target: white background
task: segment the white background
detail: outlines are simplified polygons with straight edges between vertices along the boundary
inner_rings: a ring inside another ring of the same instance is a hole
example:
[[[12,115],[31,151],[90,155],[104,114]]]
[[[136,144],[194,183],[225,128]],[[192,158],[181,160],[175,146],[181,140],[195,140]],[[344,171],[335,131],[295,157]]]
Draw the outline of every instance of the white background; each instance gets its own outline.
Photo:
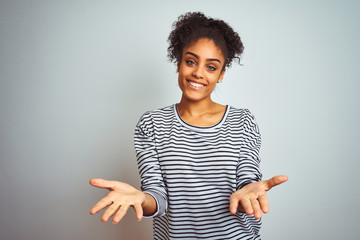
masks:
[[[264,179],[279,174],[288,174],[289,182],[270,191],[270,212],[263,218],[262,237],[267,240],[292,239],[354,239],[360,235],[358,221],[360,196],[358,191],[360,99],[359,62],[360,50],[359,1],[294,1],[289,0],[203,1],[40,1],[0,0],[0,222],[0,239],[52,240],[69,239],[152,239],[151,219],[137,222],[132,210],[119,225],[100,222],[100,215],[90,216],[88,209],[108,191],[92,188],[87,181],[92,177],[99,177],[127,182],[140,187],[133,145],[133,133],[135,125],[143,112],[175,103],[180,100],[175,66],[167,60],[167,39],[172,24],[180,14],[190,11],[201,11],[209,16],[226,20],[240,35],[246,47],[242,60],[243,66],[235,65],[226,72],[224,80],[212,96],[216,101],[238,107],[249,108],[256,117],[263,137],[261,154]]]

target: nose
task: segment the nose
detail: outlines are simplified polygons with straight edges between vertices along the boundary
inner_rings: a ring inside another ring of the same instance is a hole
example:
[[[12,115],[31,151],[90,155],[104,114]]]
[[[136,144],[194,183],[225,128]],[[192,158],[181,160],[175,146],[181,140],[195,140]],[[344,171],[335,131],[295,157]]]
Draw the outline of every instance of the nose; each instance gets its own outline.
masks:
[[[196,67],[193,72],[192,75],[197,78],[199,78],[197,79],[203,78],[203,74],[201,68],[200,67]]]

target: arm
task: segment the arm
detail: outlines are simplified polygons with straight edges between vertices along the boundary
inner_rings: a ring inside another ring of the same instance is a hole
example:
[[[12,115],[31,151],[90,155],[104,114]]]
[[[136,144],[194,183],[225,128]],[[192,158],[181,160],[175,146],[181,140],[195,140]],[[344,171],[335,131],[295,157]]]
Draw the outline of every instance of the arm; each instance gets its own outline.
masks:
[[[277,176],[269,180],[261,181],[262,175],[259,168],[260,160],[259,154],[261,143],[261,136],[254,117],[248,110],[245,110],[244,117],[242,121],[242,125],[244,129],[243,134],[243,142],[241,148],[239,160],[237,168],[237,191],[230,196],[230,212],[235,215],[237,209],[249,215],[253,214],[256,219],[261,219],[261,210],[265,213],[267,213],[269,209],[268,204],[268,199],[266,195],[266,191],[270,190],[272,187],[287,181],[287,176]]]
[[[154,125],[151,114],[148,112],[143,115],[139,121],[135,129],[134,142],[138,166],[140,176],[141,180],[141,190],[145,193],[151,195],[154,199],[156,203],[156,211],[152,214],[145,214],[146,217],[158,217],[164,215],[167,209],[167,192],[164,181],[158,157],[157,152],[155,141]]]
[[[128,184],[116,181],[110,181],[102,179],[90,179],[90,184],[96,187],[109,189],[110,193],[93,206],[90,211],[90,214],[94,214],[109,206],[102,216],[101,220],[105,222],[113,215],[113,223],[118,223],[125,215],[130,206],[133,206],[135,210],[137,219],[141,220],[143,216],[149,217],[152,216],[160,216],[164,214],[167,208],[167,194],[161,172],[160,166],[157,155],[153,133],[153,129],[152,122],[148,114],[144,114],[137,125],[135,130],[135,134],[134,138],[136,154],[138,162],[138,166],[141,178],[141,191]]]

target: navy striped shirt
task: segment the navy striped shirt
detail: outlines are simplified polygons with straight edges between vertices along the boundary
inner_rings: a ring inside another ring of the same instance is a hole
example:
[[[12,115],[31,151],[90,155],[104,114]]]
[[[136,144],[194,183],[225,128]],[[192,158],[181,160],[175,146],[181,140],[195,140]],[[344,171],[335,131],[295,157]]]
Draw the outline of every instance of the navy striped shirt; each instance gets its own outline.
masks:
[[[199,127],[188,124],[182,120],[177,111],[176,104],[160,109],[147,112],[143,115],[136,126],[134,139],[142,190],[153,196],[157,203],[157,211],[153,216],[154,239],[260,239],[259,231],[262,221],[238,211],[236,215],[232,215],[229,210],[229,199],[231,194],[249,183],[261,180],[259,151],[261,143],[260,134],[253,115],[246,109],[237,109],[228,105],[220,122],[210,127]]]

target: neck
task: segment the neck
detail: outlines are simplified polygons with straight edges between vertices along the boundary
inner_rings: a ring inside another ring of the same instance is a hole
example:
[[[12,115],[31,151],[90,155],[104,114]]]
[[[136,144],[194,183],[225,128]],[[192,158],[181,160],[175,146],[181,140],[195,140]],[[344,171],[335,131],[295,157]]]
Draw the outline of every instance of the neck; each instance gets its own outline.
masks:
[[[210,98],[199,101],[190,101],[183,96],[180,102],[177,106],[178,110],[181,116],[182,115],[187,114],[191,116],[196,116],[201,115],[208,112],[211,112],[218,104],[212,101]]]

